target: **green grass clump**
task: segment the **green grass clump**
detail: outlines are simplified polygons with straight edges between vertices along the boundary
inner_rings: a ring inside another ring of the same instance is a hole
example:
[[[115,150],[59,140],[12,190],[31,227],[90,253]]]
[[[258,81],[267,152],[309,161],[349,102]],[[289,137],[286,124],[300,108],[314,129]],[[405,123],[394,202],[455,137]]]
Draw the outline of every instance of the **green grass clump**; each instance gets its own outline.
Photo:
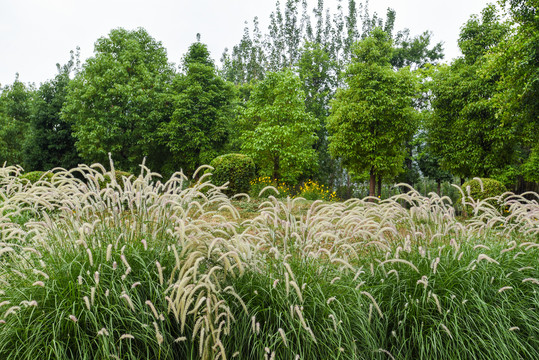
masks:
[[[501,201],[507,214],[488,207],[461,222],[449,200],[433,193],[427,198],[413,191],[373,203],[359,198],[343,202],[307,202],[302,199],[259,199],[250,207],[247,202],[233,202],[203,177],[187,188],[187,180],[180,172],[165,183],[154,181],[155,175],[144,168],[138,177],[123,177],[124,185],[100,188],[98,181],[108,174],[101,167],[83,167],[73,170],[84,175],[82,181],[65,171],[54,173],[54,183],[43,181],[29,186],[18,183],[16,171],[3,171],[0,210],[0,359],[269,359],[490,359],[539,358],[539,242],[539,208],[537,201],[506,194]],[[14,221],[14,214],[31,214],[23,223]],[[242,221],[238,208],[250,214]]]

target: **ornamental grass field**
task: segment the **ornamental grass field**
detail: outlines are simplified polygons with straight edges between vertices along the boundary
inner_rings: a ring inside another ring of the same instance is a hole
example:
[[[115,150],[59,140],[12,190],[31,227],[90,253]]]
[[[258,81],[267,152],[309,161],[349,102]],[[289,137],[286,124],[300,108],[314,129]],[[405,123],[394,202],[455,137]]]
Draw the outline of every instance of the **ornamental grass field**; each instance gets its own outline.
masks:
[[[464,197],[473,210],[467,218],[458,218],[449,199],[432,194],[426,197],[413,190],[384,200],[354,199],[344,202],[328,202],[267,198],[246,217],[237,210],[250,200],[229,199],[203,175],[195,182],[178,173],[165,182],[143,166],[139,177],[124,178],[120,185],[110,173],[112,181],[103,187],[105,170],[100,164],[69,170],[55,169],[52,176],[32,184],[19,178],[20,167],[0,167],[0,359],[450,359],[539,359],[539,195],[532,193],[522,196],[506,193],[496,200],[498,206]]]

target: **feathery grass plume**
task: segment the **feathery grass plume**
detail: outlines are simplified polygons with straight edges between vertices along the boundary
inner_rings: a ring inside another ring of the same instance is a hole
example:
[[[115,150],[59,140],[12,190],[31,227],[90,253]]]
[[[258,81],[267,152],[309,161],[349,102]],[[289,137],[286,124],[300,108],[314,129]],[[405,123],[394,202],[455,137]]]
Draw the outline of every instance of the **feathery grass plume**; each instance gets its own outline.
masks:
[[[133,303],[131,299],[127,293],[123,292],[119,297],[125,299],[128,305],[131,309],[133,311],[135,311],[135,308]]]
[[[0,307],[5,306],[11,304],[11,302],[6,300],[7,301],[4,301],[0,302]]]
[[[453,340],[453,337],[451,333],[445,324],[441,323],[440,325],[444,331],[448,334],[451,339]]]
[[[90,302],[93,307],[94,304],[96,288],[95,287],[91,287],[91,289]]]
[[[487,255],[485,254],[479,254],[477,258],[477,262],[481,261],[482,260],[486,260],[488,262],[493,263],[499,265],[499,262],[493,259]]]
[[[300,289],[296,283],[295,281],[290,281],[290,284],[294,289],[295,290],[300,302],[303,303],[303,297]]]
[[[510,290],[514,288],[511,286],[507,286],[500,288],[498,291],[498,293],[501,293],[507,290]]]
[[[5,254],[3,253],[14,252],[14,249],[12,247],[6,246],[7,247],[0,248],[0,255]]]
[[[159,280],[160,284],[163,285],[163,270],[160,263],[156,259],[156,265],[158,270]]]
[[[98,336],[109,336],[109,333],[107,329],[105,328],[101,328],[97,333]]]
[[[336,297],[332,297],[328,298],[328,299],[326,303],[328,305],[332,304],[330,303],[336,300]]]
[[[389,356],[390,359],[395,360],[395,359],[392,354],[388,351],[384,349],[380,349],[382,348],[378,349],[378,351],[383,353]]]
[[[41,276],[45,278],[45,279],[49,279],[49,275],[48,275],[44,272],[40,270],[36,269],[32,269],[33,273]]]
[[[431,293],[431,295],[433,298],[437,307],[438,312],[441,314],[442,314],[442,310],[441,305],[439,301],[438,297],[435,293]]]
[[[6,319],[9,315],[14,314],[19,310],[22,309],[18,306],[13,306],[9,308],[4,312],[3,318]]]
[[[279,328],[278,331],[283,341],[283,343],[288,349],[288,344],[285,331],[281,328]]]
[[[86,306],[89,311],[91,308],[90,300],[89,300],[88,296],[84,296],[83,299]]]
[[[112,244],[110,244],[107,246],[106,259],[107,262],[110,261],[112,253]]]
[[[365,291],[361,291],[360,294],[367,296],[372,302],[372,303],[376,309],[382,319],[384,318],[383,314],[378,304],[374,298],[369,292]]]
[[[159,318],[157,311],[155,307],[151,301],[150,300],[146,300],[145,304],[149,306],[153,314],[156,319]]]
[[[162,335],[156,322],[153,322],[153,326],[154,325],[156,339],[159,346],[163,343],[164,339]]]
[[[409,266],[415,271],[419,274],[419,270],[415,265],[408,261],[403,259],[389,259],[380,263],[380,265],[383,265],[387,263],[401,263],[405,264]]]
[[[93,257],[91,249],[87,248],[86,251],[87,253],[90,266],[93,266],[94,265],[93,261]]]
[[[298,305],[295,305],[294,308],[295,313],[297,314],[301,324],[305,330],[308,330],[309,328],[306,323],[302,313],[302,311]]]

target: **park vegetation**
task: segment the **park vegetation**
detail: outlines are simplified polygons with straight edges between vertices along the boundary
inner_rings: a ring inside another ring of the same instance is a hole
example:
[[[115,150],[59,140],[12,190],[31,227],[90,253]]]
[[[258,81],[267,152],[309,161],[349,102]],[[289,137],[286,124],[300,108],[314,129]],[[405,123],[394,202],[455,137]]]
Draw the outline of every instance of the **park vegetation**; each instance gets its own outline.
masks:
[[[473,16],[462,26],[459,41],[462,56],[444,65],[442,44],[430,44],[430,31],[416,36],[394,28],[396,13],[390,9],[383,18],[351,0],[331,13],[321,0],[310,14],[306,1],[288,0],[271,14],[267,34],[261,31],[256,17],[237,45],[224,52],[218,67],[199,35],[176,67],[167,57],[166,49],[144,29],[115,29],[95,43],[94,56],[81,64],[76,51],[52,80],[38,86],[18,81],[0,88],[0,359],[268,359],[539,359],[539,57],[539,28],[537,9],[533,0],[502,0]]]
[[[260,29],[258,17],[246,29],[238,44],[224,51],[218,67],[199,35],[177,66],[170,62],[162,44],[141,28],[135,30],[115,29],[95,43],[94,56],[81,63],[76,51],[65,65],[58,65],[58,76],[38,86],[16,81],[0,89],[0,164],[21,165],[25,171],[46,171],[55,167],[72,168],[81,163],[106,163],[110,152],[117,168],[134,174],[144,158],[149,168],[168,176],[181,169],[187,175],[221,155],[238,152],[253,158],[257,177],[271,177],[275,183],[284,182],[294,194],[307,179],[329,188],[345,199],[353,196],[382,195],[382,186],[402,182],[455,197],[442,182],[463,182],[474,177],[494,178],[515,192],[539,191],[539,129],[536,49],[539,40],[536,7],[528,0],[505,0],[485,8],[481,14],[473,15],[462,27],[458,44],[463,55],[449,64],[439,63],[443,56],[442,44],[432,44],[430,31],[415,36],[394,27],[397,14],[389,8],[385,17],[370,13],[367,5],[350,0],[331,12],[322,1],[310,12],[305,1],[289,0],[275,6],[266,33]],[[435,187],[419,186],[433,181]],[[367,180],[368,191],[360,190]]]
[[[343,202],[308,201],[300,199],[233,200],[208,181],[210,174],[189,179],[180,171],[164,181],[144,166],[137,176],[120,175],[97,164],[66,170],[58,168],[34,183],[21,178],[21,167],[0,167],[0,358],[8,360],[53,359],[377,359],[539,358],[539,209],[537,193],[520,196],[508,192],[482,200],[472,198],[470,187],[458,190],[471,213],[466,221],[458,217],[449,198],[432,193],[426,198],[413,189],[385,200],[353,199]],[[479,186],[491,186],[477,179]]]

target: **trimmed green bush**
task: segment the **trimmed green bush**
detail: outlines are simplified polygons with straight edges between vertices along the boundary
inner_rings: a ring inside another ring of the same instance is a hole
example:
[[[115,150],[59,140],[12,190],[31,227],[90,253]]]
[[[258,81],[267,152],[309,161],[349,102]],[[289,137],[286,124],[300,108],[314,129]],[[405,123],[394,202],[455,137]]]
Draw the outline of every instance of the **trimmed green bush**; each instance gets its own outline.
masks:
[[[49,172],[39,171],[33,171],[24,174],[20,176],[20,179],[29,181],[32,185],[40,180],[51,181],[53,174]]]
[[[123,171],[117,170],[115,170],[115,177],[117,184],[119,184],[123,189],[123,177],[127,178],[132,175],[131,173]],[[109,174],[105,174],[107,175],[104,175],[105,180],[99,182],[99,186],[102,188],[106,187],[107,185],[111,183],[111,178]]]
[[[483,186],[483,190],[482,192],[481,185],[478,180],[474,179],[466,182],[462,185],[462,189],[467,196],[471,196],[475,201],[479,201],[494,197],[501,195],[507,191],[506,187],[500,182],[496,180],[489,178],[480,178]],[[487,202],[495,207],[498,207],[499,205],[496,200],[490,200]],[[467,206],[467,210],[468,212],[472,211],[471,207]],[[458,203],[461,203],[462,199],[460,196]],[[470,188],[469,195],[467,188]]]
[[[240,193],[248,193],[250,189],[250,182],[255,178],[255,165],[251,157],[241,154],[233,153],[220,156],[214,159],[210,164],[214,169],[212,173],[212,183],[219,186],[229,181],[228,189],[223,192],[229,196],[230,196]]]

